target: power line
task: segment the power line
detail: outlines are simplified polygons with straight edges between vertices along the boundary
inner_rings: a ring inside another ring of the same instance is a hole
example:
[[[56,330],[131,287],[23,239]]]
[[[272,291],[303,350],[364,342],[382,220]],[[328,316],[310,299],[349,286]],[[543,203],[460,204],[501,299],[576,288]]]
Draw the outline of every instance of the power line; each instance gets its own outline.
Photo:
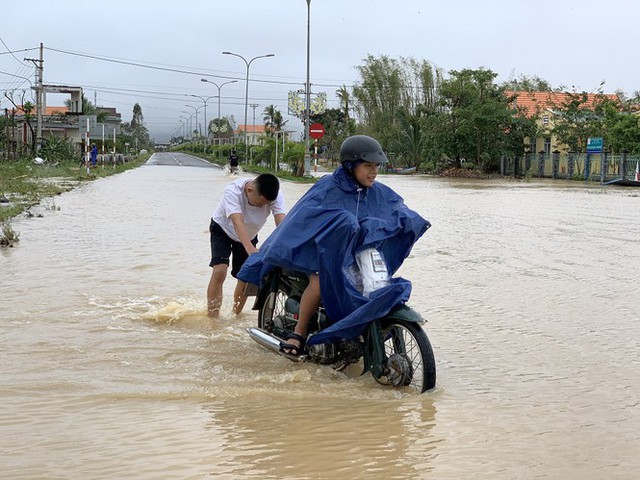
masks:
[[[8,53],[12,55],[12,56],[18,63],[23,64],[23,62],[19,60],[9,48],[1,37],[0,38],[0,42],[3,44],[7,51],[6,53]]]
[[[9,72],[0,71],[0,74],[2,74],[10,76],[27,80],[30,80],[26,77],[24,77],[19,75],[8,73]]]
[[[160,100],[201,103],[199,101],[193,100],[189,94],[165,92],[159,92],[142,90],[105,87],[98,87],[89,85],[85,85],[84,88],[88,90],[94,90],[103,93],[109,93],[115,95],[132,96]],[[282,98],[260,98],[256,100],[267,101],[282,101],[286,99]],[[223,101],[222,103],[229,105],[243,105],[245,102],[235,102]],[[227,96],[226,99],[244,100],[244,97],[231,97]]]
[[[82,57],[86,58],[142,68],[192,75],[218,78],[222,79],[243,81],[246,78],[232,76],[198,72],[193,70],[184,69],[191,67],[177,68],[154,65],[140,61],[111,58],[92,54],[76,52],[49,47],[45,47],[45,49],[63,54]],[[256,79],[252,78],[252,82],[270,84],[300,86],[303,82],[301,81],[283,81]],[[345,84],[326,84],[314,83],[313,85],[317,87],[332,87],[341,88]]]
[[[38,50],[38,47],[34,47],[36,48],[32,48],[17,50],[9,50],[6,52],[0,52],[0,56],[1,55],[11,54],[13,56],[14,53],[27,52],[31,51]],[[20,60],[16,59],[21,63]],[[2,42],[3,44],[5,43],[3,42]],[[1,42],[1,38],[0,40]]]

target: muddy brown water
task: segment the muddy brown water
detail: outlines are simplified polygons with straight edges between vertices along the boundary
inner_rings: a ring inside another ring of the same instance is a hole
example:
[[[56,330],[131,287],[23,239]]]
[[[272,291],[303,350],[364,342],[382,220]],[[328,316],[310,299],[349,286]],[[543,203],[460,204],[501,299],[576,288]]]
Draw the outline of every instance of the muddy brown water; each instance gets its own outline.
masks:
[[[225,284],[224,316],[214,321],[205,316],[205,291],[209,276],[208,220],[229,178],[220,169],[149,165],[96,181],[53,199],[59,210],[46,211],[43,218],[17,218],[12,225],[21,235],[17,247],[0,249],[0,478],[133,478],[300,479],[333,478],[395,479],[636,478],[640,475],[640,275],[640,197],[636,191],[574,182],[439,179],[422,176],[380,176],[378,180],[397,190],[409,205],[433,223],[398,274],[413,281],[411,305],[429,319],[425,327],[434,348],[438,369],[438,386],[420,397],[380,387],[371,377],[308,364],[295,364],[258,346],[244,331],[257,320],[249,308],[237,319],[231,315],[232,280]],[[282,184],[289,206],[310,187],[286,182]]]

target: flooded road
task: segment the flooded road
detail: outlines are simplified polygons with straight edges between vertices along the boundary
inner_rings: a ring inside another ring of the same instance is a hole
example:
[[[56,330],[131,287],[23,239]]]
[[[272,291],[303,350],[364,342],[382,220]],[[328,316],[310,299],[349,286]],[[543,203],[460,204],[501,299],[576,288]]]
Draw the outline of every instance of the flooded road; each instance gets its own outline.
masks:
[[[208,221],[229,179],[220,169],[173,165],[146,166],[92,182],[49,201],[43,218],[17,218],[12,224],[21,237],[15,248],[0,249],[0,478],[270,479],[281,478],[452,479],[471,478],[632,479],[640,476],[640,274],[640,191],[570,182],[516,182],[509,180],[457,180],[412,176],[378,176],[434,225],[417,244],[398,274],[413,281],[411,305],[429,320],[425,327],[434,348],[438,369],[438,387],[422,396],[407,396],[381,387],[370,377],[313,365],[295,364],[256,345],[244,331],[257,320],[248,307],[237,320],[231,313],[232,280],[226,281],[222,318],[213,321],[206,316],[205,293],[209,275]],[[282,182],[289,207],[310,187]],[[261,238],[274,228],[270,220]]]

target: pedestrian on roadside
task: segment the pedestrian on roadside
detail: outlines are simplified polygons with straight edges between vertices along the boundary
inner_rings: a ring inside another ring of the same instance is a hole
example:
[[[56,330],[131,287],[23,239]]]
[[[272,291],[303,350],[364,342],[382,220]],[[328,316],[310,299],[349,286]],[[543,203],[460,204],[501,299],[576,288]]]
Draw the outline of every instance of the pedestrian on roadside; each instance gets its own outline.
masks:
[[[94,144],[92,144],[92,148],[90,154],[90,156],[91,166],[95,167],[97,164],[97,160],[98,150],[96,145]]]

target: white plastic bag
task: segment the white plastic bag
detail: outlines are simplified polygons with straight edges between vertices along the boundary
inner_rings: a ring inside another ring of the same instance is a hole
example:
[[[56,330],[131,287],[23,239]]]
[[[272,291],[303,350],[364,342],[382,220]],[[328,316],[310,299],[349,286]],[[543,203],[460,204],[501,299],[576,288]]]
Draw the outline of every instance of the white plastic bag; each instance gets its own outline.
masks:
[[[373,248],[369,248],[356,253],[356,259],[362,278],[363,295],[368,297],[370,293],[389,284],[389,275],[386,263],[380,252]]]

